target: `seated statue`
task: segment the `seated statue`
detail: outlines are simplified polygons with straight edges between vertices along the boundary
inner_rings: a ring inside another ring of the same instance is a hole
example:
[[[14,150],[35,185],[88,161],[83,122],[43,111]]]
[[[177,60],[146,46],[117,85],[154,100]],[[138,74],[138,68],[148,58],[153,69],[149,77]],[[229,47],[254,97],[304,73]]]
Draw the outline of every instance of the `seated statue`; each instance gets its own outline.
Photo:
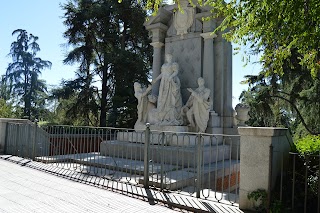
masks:
[[[210,95],[210,89],[204,87],[204,79],[200,77],[199,79],[198,77],[198,83],[199,87],[195,90],[188,88],[188,91],[192,93],[191,94],[185,106],[182,107],[182,114],[186,114],[187,120],[187,121],[191,127],[196,127],[197,131],[204,132],[206,130],[209,118],[209,113],[211,104]]]
[[[147,121],[148,111],[148,104],[149,106],[148,95],[152,88],[150,84],[147,89],[143,88],[142,88],[141,84],[137,82],[135,82],[134,85],[135,96],[138,100],[138,106],[137,104],[138,114],[138,118],[136,124],[145,125]]]

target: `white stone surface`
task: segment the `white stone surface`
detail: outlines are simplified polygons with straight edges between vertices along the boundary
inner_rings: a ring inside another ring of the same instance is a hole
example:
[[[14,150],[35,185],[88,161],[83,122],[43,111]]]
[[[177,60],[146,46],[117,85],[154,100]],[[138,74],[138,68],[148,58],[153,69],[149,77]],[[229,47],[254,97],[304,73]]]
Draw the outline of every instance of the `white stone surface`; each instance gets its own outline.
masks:
[[[211,9],[206,6],[197,5],[196,8],[187,8],[188,0],[183,0],[180,5],[184,9],[184,13],[180,12],[177,5],[165,6],[145,24],[146,28],[154,34],[152,42],[164,42],[163,50],[165,54],[172,54],[174,60],[179,64],[180,68],[178,76],[181,82],[181,93],[183,105],[187,102],[189,95],[187,88],[195,90],[197,86],[193,80],[202,77],[206,80],[206,86],[211,92],[210,97],[213,102],[210,109],[211,111],[215,111],[218,115],[210,113],[207,131],[211,128],[215,128],[219,127],[226,128],[232,128],[234,125],[234,118],[232,104],[232,48],[231,43],[222,38],[222,33],[212,34],[213,30],[221,23],[222,19],[202,19],[211,15],[208,11]],[[152,70],[158,70],[158,65]],[[157,75],[152,75],[154,80]],[[159,33],[153,33],[157,29]],[[163,61],[163,52],[162,53],[161,59]],[[158,64],[160,59],[156,59]],[[159,52],[156,57],[159,57]]]
[[[283,128],[247,127],[239,127],[238,129],[240,136],[240,151],[241,149],[240,158],[240,186],[239,193],[240,199],[239,204],[241,209],[253,209],[252,202],[248,201],[247,194],[258,189],[263,189],[268,190],[269,181],[271,181],[273,187],[276,181],[276,178],[280,171],[280,165],[282,154],[284,154],[284,160],[288,154],[290,147],[287,135],[287,129]],[[270,147],[272,144],[274,152],[272,163],[272,173],[273,175],[271,179],[269,178],[270,154]]]
[[[195,168],[197,164],[196,159],[197,147],[193,146],[186,146],[184,147],[180,146],[154,145],[149,146],[149,156],[153,163],[161,163],[162,160],[166,164],[191,168]],[[140,143],[135,143],[123,141],[103,141],[100,145],[100,154],[104,156],[121,158],[137,160],[143,161],[144,157],[144,151],[145,145]],[[230,158],[230,145],[214,145],[210,146],[203,146],[201,150],[203,158],[203,165],[212,164],[211,167],[215,163],[224,160],[227,162]]]
[[[238,122],[238,126],[246,126],[245,122],[249,120],[250,118],[248,114],[250,110],[250,107],[242,104],[237,104],[235,108],[236,114],[236,119],[237,119],[239,123]]]
[[[195,133],[195,135],[186,134],[177,132],[177,133],[172,132],[168,132],[164,133],[165,136],[163,137],[163,133],[159,132],[151,132],[150,140],[150,144],[160,144],[164,143],[166,145],[184,147],[193,147],[197,145],[198,141],[198,137]],[[120,141],[124,141],[136,143],[145,143],[145,133],[141,132],[118,132],[117,135],[117,140]],[[201,137],[202,145],[205,145],[204,146],[220,144],[222,140],[221,137],[216,137],[204,135]]]
[[[188,29],[193,25],[195,12],[195,8],[191,7],[188,7],[189,2],[186,0],[182,0],[180,1],[181,9],[184,11],[178,10],[177,9],[175,13],[174,14],[174,26],[177,32],[177,35],[180,35],[182,39],[183,37],[183,35],[188,33]]]
[[[209,117],[209,113],[211,108],[212,102],[210,98],[210,89],[205,88],[204,85],[204,79],[200,77],[199,79],[198,77],[198,83],[199,87],[195,90],[193,90],[189,88],[188,91],[192,93],[191,94],[186,104],[182,109],[182,112],[185,113],[186,117],[187,117],[188,123],[191,127],[195,127],[196,130],[200,132],[205,132],[206,129],[208,124]]]
[[[148,93],[151,91],[152,87],[150,86],[147,88],[142,88],[141,84],[137,82],[134,83],[134,88],[135,94],[134,94],[138,101],[137,109],[138,113],[138,118],[136,124],[140,124],[140,123],[144,124],[147,122],[148,110]]]
[[[183,124],[183,122],[180,114],[182,105],[182,99],[180,89],[180,80],[178,77],[179,67],[178,63],[172,62],[172,54],[166,54],[166,62],[162,65],[161,70],[161,74],[157,78],[152,81],[153,84],[160,80],[159,93],[157,102],[157,106],[151,114],[153,118],[157,121],[155,124],[165,126],[171,125],[178,126]]]

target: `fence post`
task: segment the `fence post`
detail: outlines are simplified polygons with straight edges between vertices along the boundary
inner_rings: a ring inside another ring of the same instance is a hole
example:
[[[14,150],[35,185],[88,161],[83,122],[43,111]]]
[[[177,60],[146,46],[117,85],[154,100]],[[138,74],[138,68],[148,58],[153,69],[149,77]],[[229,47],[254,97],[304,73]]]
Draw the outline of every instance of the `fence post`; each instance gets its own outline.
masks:
[[[272,172],[273,166],[272,168],[273,158],[273,148],[272,143],[269,147],[269,171],[268,186],[267,203],[267,212],[269,213],[270,211],[271,203],[271,199],[272,183],[272,174],[273,176]]]
[[[164,188],[163,186],[164,182],[163,184],[164,178],[164,144],[165,134],[166,133],[162,132],[161,143],[161,149],[160,153],[161,161],[160,176],[161,176],[160,183],[160,189],[163,190]]]
[[[17,137],[15,139],[14,145],[15,149],[14,147],[14,152],[13,152],[15,156],[19,156],[18,154],[20,151],[19,152],[18,141],[22,140],[21,139],[21,135],[20,135],[21,133],[20,124],[16,124],[15,126],[17,127]]]
[[[202,151],[201,140],[201,136],[200,132],[197,136],[197,179],[195,180],[196,184],[196,197],[199,198],[200,198],[201,184],[202,179],[201,177],[201,173],[202,157]]]
[[[9,135],[9,123],[5,123],[5,135],[4,150],[3,148],[4,154],[8,154],[8,145],[9,141],[8,143],[9,138],[8,133]]]
[[[146,125],[145,137],[144,152],[144,187],[147,188],[149,187],[149,155],[150,137],[150,125],[148,122]]]
[[[34,132],[33,144],[32,151],[32,159],[35,160],[35,156],[36,158],[35,153],[35,146],[37,139],[37,129],[38,121],[39,120],[35,119],[35,125],[34,129],[35,127]]]

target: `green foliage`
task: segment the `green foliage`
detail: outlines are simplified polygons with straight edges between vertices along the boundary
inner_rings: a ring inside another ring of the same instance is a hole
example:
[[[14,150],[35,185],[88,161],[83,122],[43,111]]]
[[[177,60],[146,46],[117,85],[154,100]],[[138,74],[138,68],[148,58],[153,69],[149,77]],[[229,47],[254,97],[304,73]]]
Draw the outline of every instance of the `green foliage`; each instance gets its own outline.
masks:
[[[320,135],[308,135],[306,136],[301,138],[296,141],[295,144],[296,148],[299,153],[304,155],[305,154],[319,154],[320,152]]]
[[[16,117],[12,105],[5,103],[7,102],[3,99],[0,99],[0,118],[14,118]]]
[[[265,71],[261,71],[258,75],[254,75],[246,76],[247,80],[243,83],[249,83],[249,89],[241,94],[241,101],[251,107],[249,125],[256,126],[278,126],[290,128],[291,132],[299,135],[312,134],[316,134],[320,133],[320,126],[318,125],[320,122],[320,80],[312,77],[310,72],[297,64],[297,55],[292,55],[290,63],[284,63],[283,66],[291,72],[287,72],[280,76],[279,74],[275,73],[268,75]],[[294,68],[289,68],[291,62],[295,64]]]
[[[250,192],[247,196],[248,199],[254,201],[259,205],[255,206],[256,211],[261,212],[265,212],[267,209],[267,194],[266,190],[262,189],[257,189],[257,190]]]
[[[257,189],[257,190],[250,192],[247,196],[248,199],[254,201],[255,201],[256,207],[255,205],[255,210],[258,212],[268,212],[268,194],[266,190],[262,189]],[[285,212],[283,209],[282,203],[280,201],[276,200],[275,200],[270,203],[270,212],[273,213],[280,213]]]
[[[64,98],[65,94],[71,94],[75,99],[71,104],[68,112],[79,117],[86,117],[87,122],[85,125],[93,125],[90,120],[99,121],[100,126],[106,126],[108,121],[108,125],[125,127],[133,126],[133,119],[136,115],[136,101],[133,95],[133,84],[136,80],[146,84],[152,55],[148,32],[142,27],[147,13],[143,9],[143,1],[139,2],[135,0],[124,0],[120,5],[117,1],[107,0],[98,1],[92,0],[75,0],[61,6],[65,13],[64,23],[67,29],[64,34],[69,46],[73,48],[68,54],[64,62],[68,64],[79,63],[76,79],[64,82],[59,91],[54,91],[54,95],[59,98]],[[101,80],[101,87],[97,87],[93,85],[97,80]],[[101,88],[101,92],[97,89]]]
[[[269,74],[274,73],[281,75],[287,71],[283,66],[290,58],[294,50],[299,56],[299,65],[305,67],[313,77],[317,77],[320,68],[319,61],[319,39],[320,33],[318,25],[320,18],[320,4],[318,0],[297,0],[293,1],[287,0],[264,1],[256,0],[242,0],[238,1],[234,0],[230,1],[226,4],[222,1],[217,1],[211,0],[206,2],[207,5],[213,6],[212,12],[216,12],[215,16],[225,17],[219,30],[231,29],[225,35],[226,38],[236,43],[249,47],[252,54],[262,53],[260,61]]]
[[[18,105],[16,106],[22,105],[23,109],[23,117],[31,118],[32,117],[38,117],[40,113],[44,108],[46,96],[46,90],[47,90],[45,81],[38,78],[44,68],[51,68],[51,62],[43,60],[36,55],[41,50],[37,42],[38,37],[32,34],[29,34],[26,30],[18,29],[13,31],[12,35],[17,35],[17,40],[12,43],[9,55],[11,56],[13,62],[9,64],[4,78],[2,82],[4,87],[1,92],[2,97],[8,99],[10,94],[10,99]]]

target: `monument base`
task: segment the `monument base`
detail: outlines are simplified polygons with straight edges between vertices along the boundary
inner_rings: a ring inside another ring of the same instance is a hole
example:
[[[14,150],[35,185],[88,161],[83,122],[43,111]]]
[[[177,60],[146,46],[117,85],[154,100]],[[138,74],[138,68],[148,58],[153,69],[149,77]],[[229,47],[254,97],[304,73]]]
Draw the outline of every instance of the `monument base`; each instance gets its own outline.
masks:
[[[173,126],[169,125],[167,126],[151,124],[150,126],[150,130],[155,131],[159,131],[163,132],[163,131],[167,132],[172,132],[179,133],[188,132],[190,131],[188,126]],[[134,127],[135,131],[139,132],[147,130],[146,129],[146,124],[138,123],[136,123]]]
[[[196,146],[199,142],[199,139],[198,134],[185,134],[181,132],[180,133],[170,132],[163,132],[151,131],[150,136],[150,144],[157,144],[161,145],[162,144],[167,146],[192,147]],[[125,142],[140,143],[145,143],[146,138],[145,137],[145,132],[141,131],[136,131],[138,132],[118,132],[117,135],[117,141]],[[200,138],[202,146],[215,145],[221,144],[222,140],[222,136],[215,136],[201,135],[201,138]]]
[[[149,155],[154,163],[161,163],[167,164],[178,165],[184,167],[195,167],[197,162],[195,157],[197,152],[197,147],[189,147],[167,146],[152,145],[149,147],[150,151]],[[126,159],[137,159],[144,160],[144,144],[120,141],[103,141],[100,145],[100,155],[104,156],[125,158]],[[203,158],[203,163],[204,165],[230,159],[230,145],[220,145],[216,146],[206,146],[201,150]]]

